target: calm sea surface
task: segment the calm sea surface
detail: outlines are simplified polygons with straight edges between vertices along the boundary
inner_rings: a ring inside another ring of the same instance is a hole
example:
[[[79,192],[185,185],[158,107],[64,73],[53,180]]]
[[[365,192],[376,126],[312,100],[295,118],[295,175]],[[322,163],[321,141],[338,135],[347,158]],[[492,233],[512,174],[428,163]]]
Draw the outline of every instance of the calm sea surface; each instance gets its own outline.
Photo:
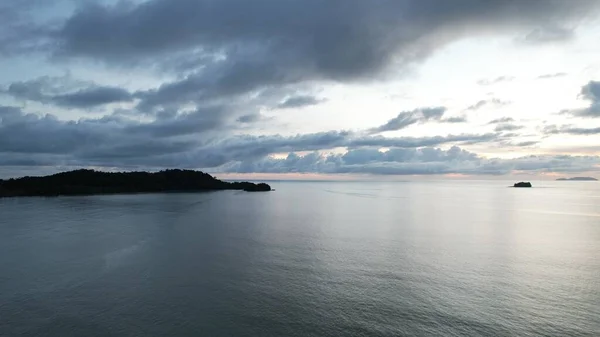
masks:
[[[192,194],[163,194],[7,199],[0,200],[0,336],[458,336],[600,336],[600,182],[536,182],[533,189],[511,189],[502,181],[471,182],[272,183],[277,192],[252,194],[232,191]]]

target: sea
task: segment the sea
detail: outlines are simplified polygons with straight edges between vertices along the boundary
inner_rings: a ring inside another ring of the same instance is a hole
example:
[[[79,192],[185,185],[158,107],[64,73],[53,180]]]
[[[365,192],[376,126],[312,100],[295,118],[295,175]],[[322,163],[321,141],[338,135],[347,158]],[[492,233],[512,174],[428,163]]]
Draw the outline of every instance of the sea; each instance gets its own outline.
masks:
[[[513,182],[496,180],[478,181],[433,180],[429,181],[362,182],[270,182],[275,192],[257,193],[226,191],[201,193],[113,195],[74,197],[0,199],[0,336],[120,336],[561,336],[600,336],[600,182],[534,182],[531,189],[508,188]]]

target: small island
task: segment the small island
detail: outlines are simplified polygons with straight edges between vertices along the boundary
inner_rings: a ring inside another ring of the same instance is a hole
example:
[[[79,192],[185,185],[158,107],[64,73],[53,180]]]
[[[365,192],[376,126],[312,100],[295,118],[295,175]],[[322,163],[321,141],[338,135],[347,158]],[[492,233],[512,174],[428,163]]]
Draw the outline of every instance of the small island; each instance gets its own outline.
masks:
[[[228,190],[241,190],[251,192],[258,192],[271,191],[271,187],[264,183],[257,184],[249,182],[226,182],[219,180],[208,174],[200,171],[172,169],[154,173],[144,172],[104,172],[86,169],[82,169],[40,177],[26,177],[15,179],[0,180],[0,197],[43,196],[64,196],[110,194],[154,193],[165,192],[190,192]]]
[[[254,184],[247,186],[249,187],[244,188],[244,191],[249,192],[263,192],[270,191],[272,190],[270,186],[268,184],[264,183],[260,183],[258,184]]]
[[[532,186],[533,185],[529,182],[518,182],[513,185],[513,187],[518,188],[531,188]]]
[[[563,178],[555,179],[558,181],[598,181],[598,179],[591,177],[574,177],[572,178]]]

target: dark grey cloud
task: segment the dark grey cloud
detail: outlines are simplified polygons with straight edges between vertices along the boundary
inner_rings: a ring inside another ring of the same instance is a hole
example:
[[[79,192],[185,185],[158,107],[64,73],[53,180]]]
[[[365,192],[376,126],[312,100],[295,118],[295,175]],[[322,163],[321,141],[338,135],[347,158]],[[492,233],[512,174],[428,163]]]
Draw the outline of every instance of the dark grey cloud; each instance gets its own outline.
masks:
[[[154,107],[174,98],[195,100],[225,93],[248,93],[266,87],[320,81],[357,81],[384,77],[425,59],[439,48],[465,35],[513,31],[530,31],[553,21],[558,25],[576,22],[585,17],[593,17],[600,5],[594,0],[579,0],[575,3],[549,0],[517,1],[493,0],[488,1],[474,0],[407,0],[401,1],[379,0],[370,1],[354,0],[261,0],[249,2],[244,0],[151,0],[133,4],[120,1],[115,5],[86,4],[66,20],[58,31],[54,32],[56,55],[63,57],[78,57],[106,62],[113,65],[124,66],[151,64],[155,68],[171,69],[188,77],[149,93],[142,99],[145,107]],[[487,81],[491,83],[509,79],[504,77]]]
[[[511,104],[512,103],[508,101],[504,101],[496,98],[492,98],[494,99],[481,100],[474,104],[468,107],[467,110],[474,111],[476,111],[482,109],[486,107],[497,108]]]
[[[563,77],[567,76],[568,74],[563,72],[560,72],[556,73],[544,74],[537,77],[539,79],[549,79]]]
[[[33,101],[48,104],[54,105],[65,108],[91,108],[113,103],[126,102],[132,102],[134,99],[133,95],[125,89],[117,87],[96,85],[95,83],[74,80],[68,77],[41,77],[33,80],[17,82],[11,84],[0,92],[10,95],[19,100]]]
[[[277,107],[281,109],[294,108],[299,108],[309,106],[317,105],[325,101],[324,99],[320,99],[316,97],[312,96],[302,95],[294,96],[286,98],[283,102],[280,103]]]
[[[443,116],[447,109],[444,107],[434,107],[430,108],[422,108],[409,111],[404,111],[400,113],[394,118],[390,120],[386,123],[378,127],[370,129],[370,133],[379,133],[389,131],[395,131],[403,129],[413,124],[422,123],[432,120],[440,120]]]
[[[510,82],[514,81],[516,77],[510,76],[500,76],[500,77],[488,79],[482,79],[477,82],[479,85],[484,86],[488,86],[501,83]]]
[[[19,54],[28,53],[39,51],[47,51],[49,46],[53,41],[53,31],[54,27],[48,22],[40,22],[39,16],[34,16],[39,10],[43,11],[60,3],[60,0],[5,0],[0,3],[0,56],[14,56]]]
[[[227,115],[231,113],[228,106],[209,106],[198,108],[194,111],[181,113],[164,118],[159,118],[152,122],[131,124],[124,127],[124,132],[135,135],[140,134],[144,136],[159,137],[167,137],[193,135],[214,130],[225,130],[227,125]]]
[[[16,107],[0,107],[0,154],[40,155],[44,158],[53,155],[74,159],[88,158],[90,153],[100,152],[109,153],[113,159],[131,155],[138,148],[137,156],[142,157],[179,152],[189,150],[192,145],[196,146],[226,126],[227,120],[222,117],[227,115],[218,108],[198,110],[189,113],[163,117],[149,122],[142,122],[115,116],[109,116],[93,119],[81,119],[77,121],[67,121],[61,120],[52,115],[41,115],[29,114]],[[94,162],[81,162],[91,166]]]
[[[421,25],[457,25],[467,23],[484,26],[491,25],[536,23],[550,19],[568,19],[582,14],[582,9],[594,8],[594,2],[582,0],[568,6],[556,1],[519,2],[462,0],[450,3],[438,0],[392,2],[388,1],[377,1],[367,4],[360,1],[287,1],[283,3],[270,0],[255,1],[251,4],[238,0],[226,0],[217,2],[185,0],[152,0],[127,8],[121,4],[115,6],[87,5],[67,21],[61,32],[65,49],[81,54],[102,55],[106,57],[121,57],[161,52],[167,49],[181,49],[189,46],[231,42],[242,39],[262,39],[295,36],[302,42],[302,37],[312,34],[315,49],[326,42],[331,44],[333,35],[360,38],[356,43],[363,43],[366,38],[379,39],[388,33],[384,28],[396,30]],[[394,30],[388,37],[390,42],[401,43],[393,40],[406,36]],[[365,52],[360,44],[353,53]],[[111,38],[110,32],[119,32],[118,36]],[[352,23],[363,23],[359,30]],[[392,20],[400,16],[403,20]],[[376,20],[381,20],[377,27]],[[309,30],[303,34],[302,29]]]
[[[243,115],[237,118],[237,121],[241,123],[252,123],[257,122],[264,119],[265,118],[263,115],[259,114],[246,114],[248,115]]]
[[[147,112],[162,108],[175,108],[191,104],[204,104],[209,101],[213,102],[221,100],[247,100],[250,95],[261,99],[265,98],[263,93],[268,92],[279,105],[281,96],[288,96],[289,89],[286,85],[300,82],[301,76],[292,73],[270,68],[269,60],[265,57],[254,57],[258,60],[253,60],[240,56],[240,60],[234,57],[230,60],[218,61],[200,70],[192,72],[181,79],[164,83],[156,88],[135,93],[135,97],[141,99],[137,109]],[[268,100],[258,103],[269,105]]]
[[[596,118],[600,117],[600,81],[591,81],[583,87],[581,92],[581,96],[591,104],[588,108],[573,110],[569,112],[574,116],[581,117]]]
[[[17,107],[9,106],[0,106],[0,121],[9,121],[12,119],[18,118],[19,117],[23,114],[21,109]]]
[[[582,89],[581,95],[585,98],[591,101],[596,102],[600,101],[600,81],[590,81],[589,83],[585,85]]]
[[[129,102],[133,101],[132,95],[125,89],[114,87],[96,87],[92,88],[88,88],[79,90],[71,93],[55,96],[50,99],[58,106],[78,108],[85,108],[120,102]]]
[[[383,61],[399,47],[411,48],[412,41],[422,39],[443,29],[450,30],[467,27],[494,28],[538,26],[549,21],[566,21],[593,13],[585,11],[597,8],[594,0],[580,0],[575,3],[543,0],[506,2],[502,0],[483,1],[473,0],[461,0],[450,3],[440,0],[375,1],[367,3],[356,0],[341,1],[293,0],[289,1],[261,0],[250,3],[240,0],[225,0],[214,2],[203,0],[150,0],[135,6],[118,5],[114,6],[87,5],[70,18],[59,32],[64,52],[108,59],[145,56],[175,50],[187,49],[191,46],[220,46],[243,42],[259,44],[271,40],[271,47],[282,48],[296,45],[295,51],[309,52],[317,67],[328,68],[333,72],[348,67],[370,67]]]
[[[501,123],[496,126],[494,130],[497,132],[508,131],[513,131],[523,129],[523,126],[513,124],[509,123]]]

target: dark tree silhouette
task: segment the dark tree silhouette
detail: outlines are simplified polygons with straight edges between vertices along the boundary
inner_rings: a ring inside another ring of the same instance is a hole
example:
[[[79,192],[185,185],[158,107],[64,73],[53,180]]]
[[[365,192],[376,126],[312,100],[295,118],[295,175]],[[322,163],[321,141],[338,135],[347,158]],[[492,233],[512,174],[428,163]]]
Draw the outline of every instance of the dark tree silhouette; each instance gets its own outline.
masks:
[[[136,193],[161,192],[182,192],[224,190],[271,191],[271,187],[265,183],[258,184],[247,182],[225,182],[217,179],[208,174],[199,171],[174,169],[154,173],[144,172],[125,172],[111,173],[85,169],[81,169],[42,177],[25,177],[16,179],[0,180],[0,197],[25,196],[44,196],[77,195]]]

